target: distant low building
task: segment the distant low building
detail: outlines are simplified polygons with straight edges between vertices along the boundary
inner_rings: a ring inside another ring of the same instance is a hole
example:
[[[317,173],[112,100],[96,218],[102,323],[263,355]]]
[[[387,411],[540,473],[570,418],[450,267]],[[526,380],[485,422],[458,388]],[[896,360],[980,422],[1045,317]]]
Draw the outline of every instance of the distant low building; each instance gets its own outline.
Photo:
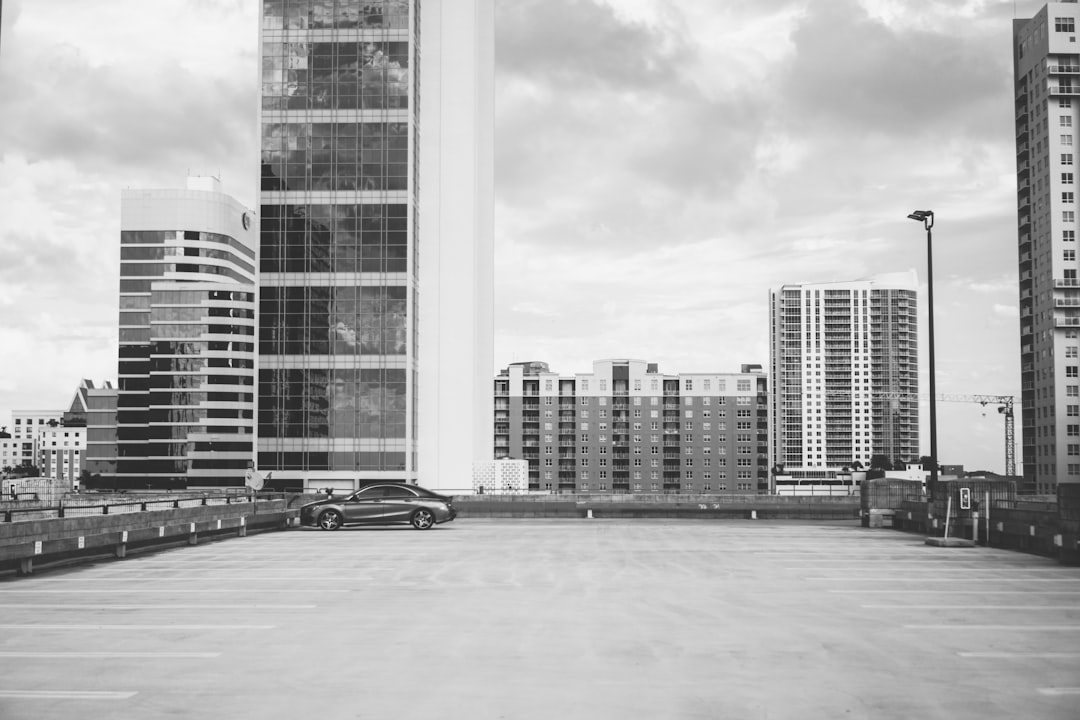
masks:
[[[475,463],[473,473],[473,491],[479,494],[490,493],[520,493],[528,491],[528,475],[529,465],[527,461],[507,458],[502,458],[491,461]]]

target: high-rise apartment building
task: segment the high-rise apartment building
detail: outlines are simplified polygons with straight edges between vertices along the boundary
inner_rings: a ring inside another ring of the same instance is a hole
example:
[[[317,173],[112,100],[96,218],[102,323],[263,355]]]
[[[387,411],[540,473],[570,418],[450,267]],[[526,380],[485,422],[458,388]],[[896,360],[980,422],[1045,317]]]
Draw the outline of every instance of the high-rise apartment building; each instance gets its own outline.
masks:
[[[772,441],[771,464],[782,466],[784,473],[798,479],[829,478],[857,461],[867,467],[873,455],[882,455],[895,462],[919,459],[919,430],[917,312],[917,280],[914,270],[857,281],[784,285],[770,293],[771,376],[774,391],[770,407]]]
[[[1080,7],[1074,2],[1047,3],[1032,19],[1013,21],[1017,174],[1019,287],[1023,461],[1024,484],[1039,493],[1055,492],[1058,482],[1080,482],[1080,305],[1080,283],[1077,258],[1076,147],[1080,131],[1080,45],[1077,41]]]
[[[189,178],[186,190],[126,190],[122,193],[118,384],[116,418],[117,459],[115,475],[102,481],[123,488],[242,485],[254,452],[255,232],[252,212],[222,191],[216,178]],[[91,443],[100,440],[91,432]]]
[[[708,373],[660,374],[656,365],[638,360],[602,360],[593,362],[593,372],[566,376],[554,373],[542,362],[514,363],[494,379],[494,456],[527,460],[529,490],[561,492],[665,493],[755,493],[768,491],[768,455],[767,380],[759,366],[744,366],[740,373]]]
[[[429,102],[425,130],[433,136],[423,147],[440,155],[423,161],[430,172],[420,204],[420,3],[412,0],[263,0],[260,50],[262,65],[261,105],[260,276],[257,461],[260,473],[272,472],[272,485],[349,488],[368,480],[417,481],[440,488],[442,477],[458,475],[467,483],[478,449],[477,432],[486,440],[491,415],[476,419],[477,397],[486,397],[491,363],[490,292],[490,117],[490,86],[481,70],[490,74],[490,0],[465,0],[426,4],[424,34],[433,55],[424,65],[437,71],[424,80]],[[421,448],[428,448],[425,477],[418,478]],[[423,328],[418,314],[422,297],[428,301]],[[419,422],[421,402],[429,422]],[[473,73],[472,82],[454,82]]]

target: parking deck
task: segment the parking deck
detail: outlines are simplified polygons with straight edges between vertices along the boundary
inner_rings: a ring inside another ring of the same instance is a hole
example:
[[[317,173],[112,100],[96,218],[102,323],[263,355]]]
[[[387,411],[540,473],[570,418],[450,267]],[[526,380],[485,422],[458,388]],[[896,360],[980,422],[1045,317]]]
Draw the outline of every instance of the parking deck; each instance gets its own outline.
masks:
[[[526,719],[678,718],[1069,719],[1080,717],[1080,571],[1043,558],[1000,550],[931,548],[918,536],[839,523],[690,520],[544,520],[464,519],[427,531],[351,528],[331,533],[306,528],[178,549],[0,580],[0,716],[6,720],[87,717],[133,720],[164,718],[425,718]]]

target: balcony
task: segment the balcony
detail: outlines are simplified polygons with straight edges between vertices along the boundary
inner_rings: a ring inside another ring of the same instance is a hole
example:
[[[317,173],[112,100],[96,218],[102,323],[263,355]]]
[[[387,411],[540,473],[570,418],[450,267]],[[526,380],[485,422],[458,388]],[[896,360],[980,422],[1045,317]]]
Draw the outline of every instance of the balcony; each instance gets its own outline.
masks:
[[[1047,92],[1052,96],[1065,96],[1080,95],[1080,86],[1064,85],[1054,85],[1048,82]]]

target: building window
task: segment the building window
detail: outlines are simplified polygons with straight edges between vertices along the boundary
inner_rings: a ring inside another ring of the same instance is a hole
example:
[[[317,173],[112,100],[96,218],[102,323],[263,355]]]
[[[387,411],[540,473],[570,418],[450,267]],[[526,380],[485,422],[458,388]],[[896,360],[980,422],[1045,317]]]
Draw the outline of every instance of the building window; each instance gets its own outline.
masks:
[[[1063,251],[1063,260],[1066,262],[1076,262],[1076,251],[1073,249],[1067,249]]]
[[[1074,175],[1070,172],[1066,173],[1062,172],[1061,175],[1061,184],[1074,184]]]
[[[1066,406],[1066,415],[1070,417],[1080,417],[1080,405],[1070,405],[1072,404]]]
[[[1072,117],[1068,115],[1064,115],[1059,118],[1061,128],[1062,127],[1072,127]]]
[[[1080,424],[1068,424],[1067,427],[1067,435],[1071,437],[1080,437]]]
[[[1065,242],[1075,242],[1075,230],[1063,230],[1062,240]]]
[[[1065,154],[1061,154],[1061,164],[1064,165],[1069,166],[1073,165],[1073,156],[1070,152]]]
[[[1070,17],[1055,17],[1055,32],[1071,33],[1075,33],[1075,19]]]
[[[1074,365],[1068,365],[1065,367],[1066,373],[1066,377],[1070,377],[1074,378],[1076,377],[1080,377],[1080,373],[1078,373],[1078,366]]]
[[[689,391],[693,389],[693,380],[688,378],[684,380],[684,390]]]
[[[1062,216],[1062,220],[1067,223],[1071,223],[1075,222],[1075,211],[1063,211]]]
[[[1070,191],[1065,191],[1067,192],[1062,192],[1062,203],[1067,204],[1074,204],[1074,193]]]
[[[1059,98],[1059,108],[1071,108],[1071,98]]]

